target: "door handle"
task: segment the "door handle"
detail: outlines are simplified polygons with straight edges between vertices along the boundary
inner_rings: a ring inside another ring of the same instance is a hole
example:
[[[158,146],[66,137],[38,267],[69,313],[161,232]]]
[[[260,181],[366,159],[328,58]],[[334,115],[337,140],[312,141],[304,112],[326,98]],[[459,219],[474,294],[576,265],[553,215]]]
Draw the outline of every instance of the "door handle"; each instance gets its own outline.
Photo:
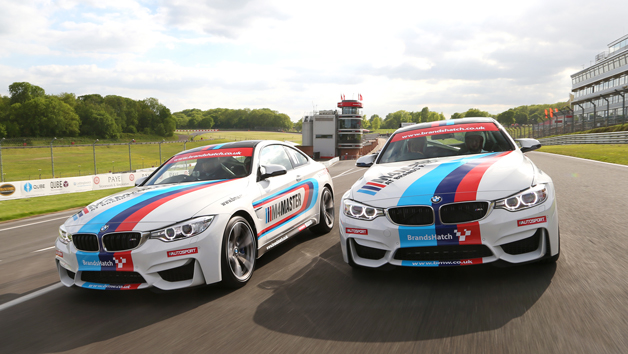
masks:
[[[297,175],[296,178],[297,183],[299,181],[301,181],[302,177],[301,175]]]

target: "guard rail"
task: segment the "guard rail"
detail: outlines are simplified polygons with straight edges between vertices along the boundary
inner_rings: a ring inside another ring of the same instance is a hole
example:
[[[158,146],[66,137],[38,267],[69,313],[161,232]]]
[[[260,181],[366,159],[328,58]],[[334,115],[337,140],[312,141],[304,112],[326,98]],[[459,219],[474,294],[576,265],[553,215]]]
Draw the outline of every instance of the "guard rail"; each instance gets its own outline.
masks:
[[[577,134],[565,135],[548,138],[538,139],[542,145],[557,145],[580,144],[628,144],[628,131],[621,131],[619,132],[591,133],[589,134]]]

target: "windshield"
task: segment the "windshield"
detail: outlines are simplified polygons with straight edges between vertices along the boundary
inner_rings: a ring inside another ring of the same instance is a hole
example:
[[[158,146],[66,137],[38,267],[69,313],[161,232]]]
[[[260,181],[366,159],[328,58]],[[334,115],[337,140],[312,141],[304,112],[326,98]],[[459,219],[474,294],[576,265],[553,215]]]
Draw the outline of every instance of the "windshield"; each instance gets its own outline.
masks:
[[[223,149],[205,150],[179,154],[173,157],[157,171],[145,185],[154,185],[183,183],[201,181],[233,179],[249,176],[251,169],[251,165],[253,148],[232,148],[230,149]]]
[[[378,163],[388,163],[402,161],[451,156],[478,154],[482,153],[513,150],[514,148],[501,130],[494,123],[466,123],[433,127],[429,127],[396,133],[384,148]]]

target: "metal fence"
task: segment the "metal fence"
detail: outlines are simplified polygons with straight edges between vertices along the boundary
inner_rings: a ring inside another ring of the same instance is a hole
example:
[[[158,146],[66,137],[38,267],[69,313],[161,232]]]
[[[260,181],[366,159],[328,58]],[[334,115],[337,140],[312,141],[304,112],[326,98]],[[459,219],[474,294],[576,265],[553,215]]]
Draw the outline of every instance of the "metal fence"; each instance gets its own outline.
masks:
[[[556,145],[579,144],[628,144],[628,131],[621,131],[619,132],[593,133],[587,134],[575,134],[559,136],[549,138],[539,139],[542,145]]]
[[[538,139],[543,137],[550,136],[573,133],[598,128],[624,124],[628,123],[628,118],[621,115],[599,116],[595,119],[591,118],[582,119],[578,114],[574,119],[551,120],[536,124],[514,125],[506,128],[513,138],[533,138]]]

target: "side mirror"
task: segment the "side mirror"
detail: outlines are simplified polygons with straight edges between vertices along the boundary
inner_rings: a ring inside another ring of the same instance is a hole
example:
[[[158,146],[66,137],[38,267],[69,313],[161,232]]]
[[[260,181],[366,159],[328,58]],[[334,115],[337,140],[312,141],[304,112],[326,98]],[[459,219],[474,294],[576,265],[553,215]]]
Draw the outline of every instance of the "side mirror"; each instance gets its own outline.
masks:
[[[260,180],[263,180],[268,178],[286,174],[287,172],[286,168],[284,166],[278,165],[264,165],[260,166]]]
[[[145,182],[148,177],[140,177],[142,178],[138,178],[135,182],[135,186],[139,186],[144,182]]]
[[[367,155],[359,158],[356,162],[356,166],[359,167],[368,167],[372,166],[376,159],[378,155],[377,153],[375,154]]]
[[[538,140],[534,139],[524,138],[520,138],[522,139],[516,139],[516,141],[519,145],[520,149],[523,153],[535,150],[541,147],[542,145]]]

